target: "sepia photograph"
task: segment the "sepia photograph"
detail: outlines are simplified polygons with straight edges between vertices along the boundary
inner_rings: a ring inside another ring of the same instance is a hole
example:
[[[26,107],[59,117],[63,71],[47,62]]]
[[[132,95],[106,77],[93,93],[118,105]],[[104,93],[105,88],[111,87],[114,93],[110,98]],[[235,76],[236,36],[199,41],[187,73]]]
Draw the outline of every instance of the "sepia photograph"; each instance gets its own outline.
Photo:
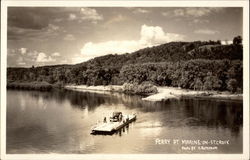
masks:
[[[249,51],[248,24],[244,26],[248,21],[245,12],[248,8],[245,3],[222,3],[204,6],[205,2],[198,6],[181,5],[156,5],[152,3],[129,5],[122,3],[93,3],[81,1],[80,5],[60,2],[58,6],[53,3],[31,4],[22,2],[16,3],[6,3],[1,15],[3,22],[1,28],[1,42],[4,41],[1,46],[1,116],[1,158],[12,159],[8,156],[23,155],[60,155],[87,156],[104,155],[113,155],[117,158],[129,156],[144,155],[150,155],[151,159],[158,155],[164,156],[175,155],[177,159],[185,159],[185,155],[196,155],[209,159],[209,155],[225,155],[229,159],[249,159],[249,150],[249,118]]]

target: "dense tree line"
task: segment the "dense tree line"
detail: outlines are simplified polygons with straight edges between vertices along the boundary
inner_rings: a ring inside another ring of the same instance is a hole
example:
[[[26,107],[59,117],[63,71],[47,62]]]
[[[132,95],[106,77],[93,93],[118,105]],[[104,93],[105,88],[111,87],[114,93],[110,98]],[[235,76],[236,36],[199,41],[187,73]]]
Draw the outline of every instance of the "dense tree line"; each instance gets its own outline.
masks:
[[[178,87],[197,90],[220,90],[241,91],[243,86],[242,73],[243,69],[242,62],[243,61],[237,60],[230,61],[225,59],[223,60],[213,60],[198,59],[194,60],[175,62],[149,63],[130,65],[126,65],[121,69],[120,74],[121,81],[129,83],[136,83],[140,84],[144,82],[151,82],[159,86],[169,86]]]
[[[220,41],[216,41],[203,42],[199,41],[193,42],[173,42],[149,48],[142,49],[130,54],[128,53],[120,55],[109,55],[98,57],[86,62],[74,65],[67,65],[49,66],[25,68],[7,68],[7,76],[8,82],[46,82],[53,85],[62,86],[66,84],[106,85],[111,84],[123,85],[122,84],[127,82],[136,84],[140,84],[144,82],[150,82],[156,85],[163,86],[171,86],[199,90],[229,90],[233,92],[238,91],[242,91],[242,85],[243,67],[242,65],[243,51],[241,43],[241,37],[235,37],[233,45],[221,45]]]

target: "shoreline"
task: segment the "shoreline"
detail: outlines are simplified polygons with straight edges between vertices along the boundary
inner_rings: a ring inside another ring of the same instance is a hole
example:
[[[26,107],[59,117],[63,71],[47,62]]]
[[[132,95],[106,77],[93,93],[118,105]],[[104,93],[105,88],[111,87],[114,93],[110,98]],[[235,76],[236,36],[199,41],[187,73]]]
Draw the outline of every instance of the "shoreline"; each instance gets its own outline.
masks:
[[[149,101],[159,101],[171,99],[178,99],[182,97],[199,98],[211,98],[227,100],[243,100],[243,94],[233,94],[229,92],[225,91],[221,92],[217,91],[199,91],[184,89],[172,87],[157,87],[158,93],[151,95],[146,96],[148,97],[142,98],[142,100]],[[63,88],[71,90],[85,91],[88,91],[97,93],[110,92],[116,92],[123,93],[123,89],[121,85],[116,85],[100,86],[96,86],[76,85],[67,85]]]
[[[225,91],[221,92],[217,91],[199,91],[184,89],[172,87],[157,87],[158,91],[158,93],[147,97],[145,98],[143,98],[143,100],[154,101],[158,101],[170,99],[178,99],[183,97],[196,98],[211,98],[229,100],[243,100],[243,95],[241,94],[233,94],[229,92]]]
[[[54,87],[53,85],[46,82],[7,82],[7,89],[12,89],[27,90],[35,90],[44,91],[48,91],[52,90],[53,86]]]

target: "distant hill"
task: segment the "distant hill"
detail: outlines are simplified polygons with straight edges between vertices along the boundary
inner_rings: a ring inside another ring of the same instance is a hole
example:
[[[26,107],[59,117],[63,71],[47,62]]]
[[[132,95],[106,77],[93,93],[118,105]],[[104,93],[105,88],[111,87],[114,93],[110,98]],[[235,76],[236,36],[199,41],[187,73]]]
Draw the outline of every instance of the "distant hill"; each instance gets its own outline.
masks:
[[[120,55],[113,54],[97,57],[87,62],[82,63],[75,66],[83,65],[90,66],[88,65],[100,66],[118,67],[117,66],[121,67],[124,65],[140,63],[155,62],[164,62],[169,61],[173,62],[180,61],[184,61],[194,59],[206,59],[213,60],[226,59],[233,60],[238,59],[242,60],[243,55],[242,54],[242,46],[230,45],[221,45],[220,42],[216,42],[212,41],[208,42],[194,41],[196,42],[172,42],[148,48],[141,49],[137,51],[132,53],[128,53]]]
[[[122,84],[126,82],[133,83],[142,83],[148,81],[157,85],[173,86],[194,89],[205,89],[228,90],[233,87],[234,92],[238,87],[238,91],[242,89],[242,68],[243,48],[241,44],[221,45],[219,41],[208,41],[203,42],[199,41],[193,42],[172,42],[152,47],[141,49],[132,53],[119,54],[112,54],[94,58],[86,62],[73,65],[60,65],[24,68],[7,68],[7,76],[8,82],[18,82],[45,81],[51,84],[67,84],[71,83],[78,84],[97,85]],[[228,84],[230,80],[234,83],[232,84]],[[233,86],[236,80],[237,86]],[[192,73],[192,72],[195,68],[196,72]],[[214,84],[208,84],[209,81]]]

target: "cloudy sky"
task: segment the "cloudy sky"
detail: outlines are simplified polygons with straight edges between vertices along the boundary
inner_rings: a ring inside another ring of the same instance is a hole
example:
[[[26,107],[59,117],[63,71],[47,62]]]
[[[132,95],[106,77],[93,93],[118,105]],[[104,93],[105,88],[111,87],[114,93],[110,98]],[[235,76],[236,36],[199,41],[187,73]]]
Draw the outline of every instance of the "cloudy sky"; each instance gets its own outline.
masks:
[[[164,7],[158,8],[106,8],[102,7],[96,8],[48,7],[50,8],[38,7],[34,8],[30,7],[23,8],[19,7],[8,7],[8,32],[7,37],[8,41],[7,48],[7,65],[10,67],[25,67],[58,64],[73,64],[83,62],[95,57],[107,54],[120,54],[134,51],[139,49],[173,41],[215,40],[232,40],[233,36],[242,35],[242,8],[168,8]]]

